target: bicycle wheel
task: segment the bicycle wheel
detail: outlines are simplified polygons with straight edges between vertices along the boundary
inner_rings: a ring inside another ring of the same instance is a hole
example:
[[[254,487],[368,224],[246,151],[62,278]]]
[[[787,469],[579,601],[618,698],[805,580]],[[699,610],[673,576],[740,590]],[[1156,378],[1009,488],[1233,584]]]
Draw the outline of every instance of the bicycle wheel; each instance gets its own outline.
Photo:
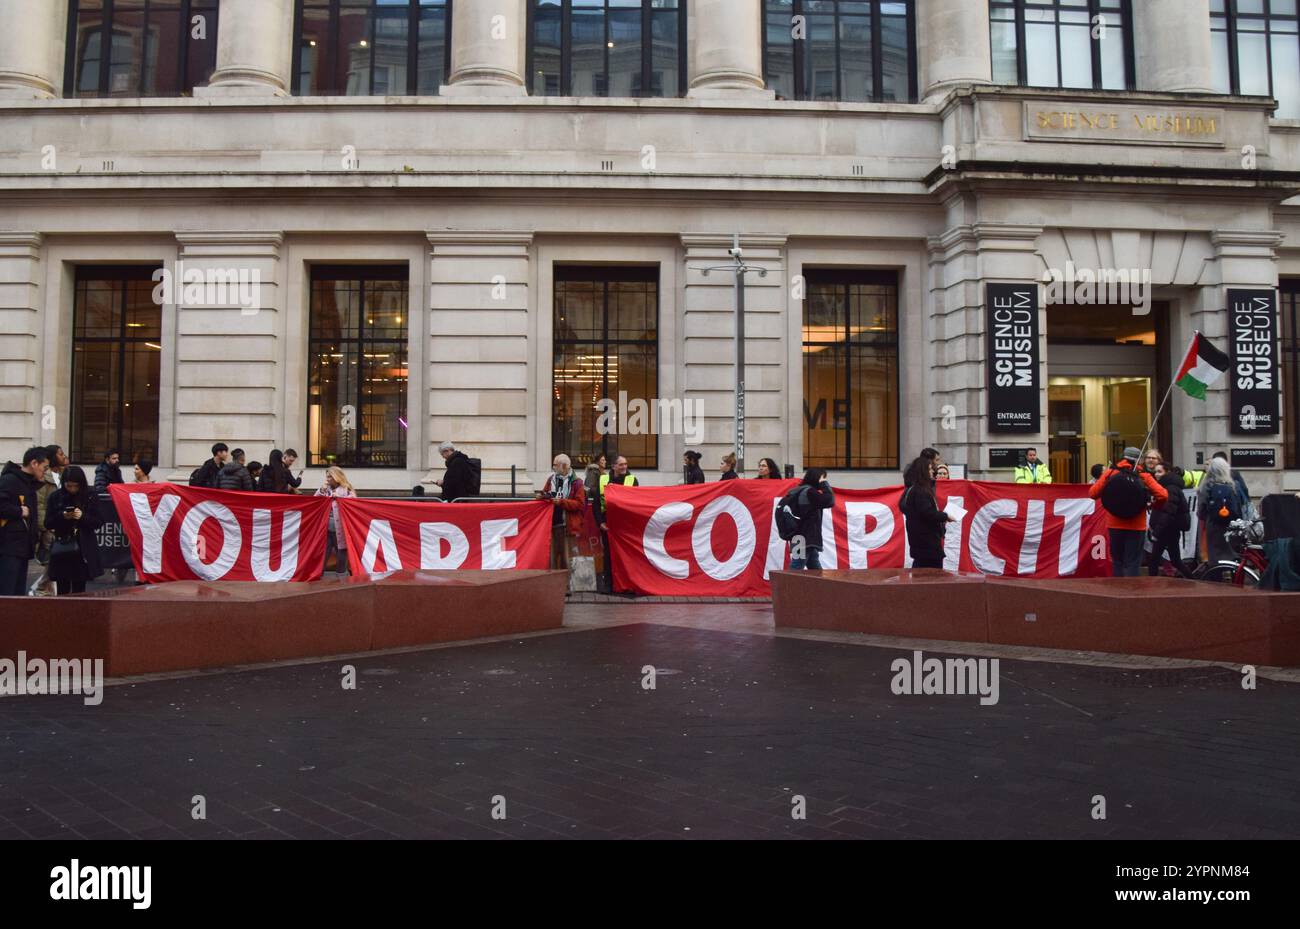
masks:
[[[1222,561],[1217,563],[1206,563],[1198,569],[1195,576],[1197,580],[1218,583],[1232,584],[1238,568],[1238,562]],[[1254,582],[1258,583],[1257,576]]]

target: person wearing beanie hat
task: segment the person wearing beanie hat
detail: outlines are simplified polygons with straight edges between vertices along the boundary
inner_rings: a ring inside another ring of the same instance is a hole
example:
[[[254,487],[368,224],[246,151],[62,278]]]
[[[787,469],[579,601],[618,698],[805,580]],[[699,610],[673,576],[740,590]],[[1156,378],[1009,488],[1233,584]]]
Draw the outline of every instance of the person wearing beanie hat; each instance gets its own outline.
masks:
[[[1168,498],[1168,491],[1150,474],[1139,465],[1142,450],[1131,446],[1124,449],[1123,456],[1089,488],[1089,497],[1100,501],[1107,514],[1107,522],[1113,577],[1138,577],[1140,572],[1144,538],[1147,530],[1147,503],[1153,501],[1156,506],[1163,506]]]

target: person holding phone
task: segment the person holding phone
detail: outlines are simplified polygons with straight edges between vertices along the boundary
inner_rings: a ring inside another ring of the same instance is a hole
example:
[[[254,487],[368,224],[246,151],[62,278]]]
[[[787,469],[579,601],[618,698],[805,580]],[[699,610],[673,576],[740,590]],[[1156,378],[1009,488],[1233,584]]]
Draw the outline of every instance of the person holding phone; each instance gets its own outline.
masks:
[[[85,592],[86,582],[102,574],[95,531],[103,523],[96,499],[83,470],[75,465],[65,468],[61,487],[51,495],[46,508],[45,527],[54,532],[49,565],[49,577],[54,581],[58,596]]]
[[[944,539],[946,532],[946,524],[953,519],[938,507],[935,487],[936,461],[921,456],[908,468],[914,480],[904,491],[899,500],[899,510],[906,518],[906,533],[914,568],[942,569],[944,560]]]

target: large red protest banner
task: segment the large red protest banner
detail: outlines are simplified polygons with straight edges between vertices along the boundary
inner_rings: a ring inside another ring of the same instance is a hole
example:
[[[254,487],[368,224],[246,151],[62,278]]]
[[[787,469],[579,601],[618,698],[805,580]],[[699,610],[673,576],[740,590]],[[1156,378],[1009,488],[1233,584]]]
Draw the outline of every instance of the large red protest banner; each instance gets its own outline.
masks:
[[[111,484],[109,490],[131,548],[132,561],[140,579],[149,583],[187,579],[245,581],[302,581],[320,578],[324,567],[329,498],[211,490],[171,484]]]
[[[546,569],[549,565],[550,531],[554,505],[540,501],[449,504],[346,498],[338,500],[352,571],[370,573],[403,569]]]
[[[777,536],[774,523],[775,504],[797,481],[738,480],[708,484],[660,488],[611,485],[607,488],[608,520],[615,588],[646,594],[743,597],[769,596],[769,572],[788,567],[788,545]],[[1088,577],[1109,575],[1105,513],[1087,495],[1087,485],[1017,485],[956,480],[940,482],[936,492],[941,509],[950,500],[967,512],[959,522],[947,525],[945,569],[1027,578]],[[823,513],[823,548],[820,559],[823,569],[910,566],[903,518],[898,509],[901,486],[869,490],[835,490],[835,506]]]

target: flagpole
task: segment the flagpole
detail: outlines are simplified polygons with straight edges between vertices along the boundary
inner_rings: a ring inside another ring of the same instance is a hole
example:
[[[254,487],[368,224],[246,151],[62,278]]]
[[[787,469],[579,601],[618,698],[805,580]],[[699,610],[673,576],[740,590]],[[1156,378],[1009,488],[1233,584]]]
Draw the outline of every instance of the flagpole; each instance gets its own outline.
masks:
[[[1175,380],[1171,377],[1171,381],[1161,402],[1142,445],[1139,456],[1138,465],[1142,463],[1145,457],[1145,453],[1152,436],[1157,427],[1158,421],[1166,405],[1175,385]],[[1196,345],[1197,338],[1200,335],[1199,330],[1194,330],[1193,335],[1192,343],[1189,350]]]

